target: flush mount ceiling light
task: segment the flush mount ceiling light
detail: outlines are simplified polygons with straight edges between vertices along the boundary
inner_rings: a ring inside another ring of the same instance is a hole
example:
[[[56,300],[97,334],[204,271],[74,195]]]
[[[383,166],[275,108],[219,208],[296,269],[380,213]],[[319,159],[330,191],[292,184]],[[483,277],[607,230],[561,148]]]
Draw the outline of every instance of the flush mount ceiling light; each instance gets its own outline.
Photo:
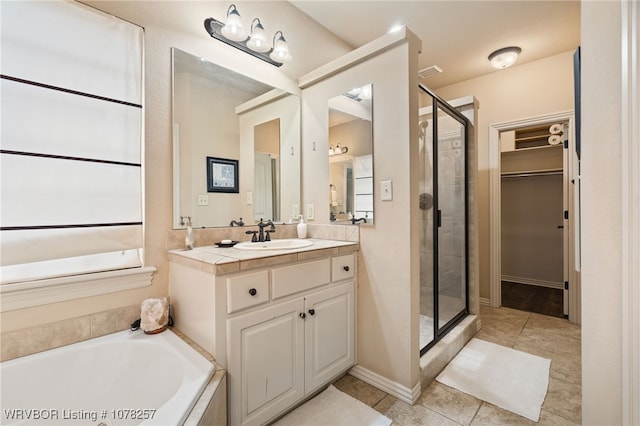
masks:
[[[277,31],[273,38],[273,48],[270,47],[264,28],[258,18],[254,19],[251,24],[251,35],[247,36],[238,11],[235,5],[231,4],[227,11],[227,22],[223,23],[213,18],[209,18],[205,19],[204,24],[207,33],[212,37],[262,60],[278,67],[284,63],[292,60],[286,40],[283,35],[282,31]]]
[[[503,69],[507,68],[515,63],[521,50],[522,49],[518,47],[512,46],[499,49],[491,53],[488,58],[494,68],[499,69]]]

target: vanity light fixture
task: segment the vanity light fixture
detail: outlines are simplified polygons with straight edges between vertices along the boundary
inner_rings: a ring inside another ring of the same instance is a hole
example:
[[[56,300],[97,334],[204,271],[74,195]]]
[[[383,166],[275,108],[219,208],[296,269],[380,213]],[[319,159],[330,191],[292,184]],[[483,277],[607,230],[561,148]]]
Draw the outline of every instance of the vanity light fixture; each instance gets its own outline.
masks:
[[[221,28],[221,32],[223,36],[232,41],[240,42],[246,40],[247,38],[243,23],[242,23],[240,15],[235,5],[231,4],[227,11],[227,20],[223,27]]]
[[[494,68],[499,69],[504,69],[509,67],[515,63],[521,51],[521,48],[515,46],[511,46],[496,50],[489,55],[488,58]]]
[[[213,18],[207,18],[204,22],[205,29],[210,36],[229,45],[234,47],[262,60],[278,67],[292,59],[286,40],[283,35],[282,31],[277,31],[273,38],[273,48],[270,47],[263,27],[259,19],[255,18],[251,24],[251,33],[249,37],[247,36],[238,11],[235,5],[231,4],[227,11],[227,22],[223,23]]]
[[[292,58],[289,51],[287,42],[283,35],[282,31],[277,31],[274,35],[273,44],[273,48],[270,54],[270,58],[275,61],[281,63],[290,62]]]
[[[348,152],[348,147],[343,147],[338,143],[334,149],[333,145],[332,144],[329,148],[329,156],[339,155],[344,154]]]
[[[265,34],[264,28],[260,22],[259,18],[254,18],[251,25],[251,34],[249,39],[247,43],[247,47],[256,52],[260,52],[261,53],[269,51],[270,47],[268,43],[268,40]]]

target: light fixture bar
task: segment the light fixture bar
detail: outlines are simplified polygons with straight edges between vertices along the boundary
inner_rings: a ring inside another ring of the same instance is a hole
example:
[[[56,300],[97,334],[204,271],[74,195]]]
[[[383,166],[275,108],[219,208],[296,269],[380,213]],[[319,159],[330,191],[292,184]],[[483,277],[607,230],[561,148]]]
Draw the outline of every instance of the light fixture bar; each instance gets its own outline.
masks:
[[[245,41],[236,42],[228,39],[222,35],[221,29],[224,25],[223,23],[213,18],[207,18],[204,22],[204,27],[211,37],[223,42],[253,56],[278,67],[282,66],[282,63],[273,60],[269,57],[270,51],[262,53],[251,50],[247,45]]]

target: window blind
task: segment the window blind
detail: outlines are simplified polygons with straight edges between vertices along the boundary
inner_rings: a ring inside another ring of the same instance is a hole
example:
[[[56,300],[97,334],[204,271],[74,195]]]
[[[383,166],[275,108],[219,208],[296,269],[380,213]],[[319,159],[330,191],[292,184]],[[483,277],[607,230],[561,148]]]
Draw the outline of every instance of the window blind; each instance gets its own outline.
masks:
[[[143,29],[137,26],[75,2],[56,1],[52,2],[3,2],[1,24],[2,49],[1,76],[0,185],[1,189],[0,226],[0,259],[2,283],[6,283],[142,266],[143,234]]]

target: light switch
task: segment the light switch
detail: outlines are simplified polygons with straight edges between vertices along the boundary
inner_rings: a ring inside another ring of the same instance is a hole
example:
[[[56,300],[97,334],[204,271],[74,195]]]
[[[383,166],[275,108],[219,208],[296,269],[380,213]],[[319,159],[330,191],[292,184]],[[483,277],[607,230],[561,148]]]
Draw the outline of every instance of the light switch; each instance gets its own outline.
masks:
[[[308,204],[307,207],[307,219],[310,220],[314,220],[315,218],[315,209],[313,204]]]
[[[208,206],[208,202],[209,200],[208,195],[198,195],[198,206]]]
[[[393,199],[392,181],[388,180],[389,181],[381,181],[381,200],[384,201],[389,201]]]
[[[248,205],[252,205],[253,203],[253,195],[251,191],[248,191],[246,197],[246,204]]]

